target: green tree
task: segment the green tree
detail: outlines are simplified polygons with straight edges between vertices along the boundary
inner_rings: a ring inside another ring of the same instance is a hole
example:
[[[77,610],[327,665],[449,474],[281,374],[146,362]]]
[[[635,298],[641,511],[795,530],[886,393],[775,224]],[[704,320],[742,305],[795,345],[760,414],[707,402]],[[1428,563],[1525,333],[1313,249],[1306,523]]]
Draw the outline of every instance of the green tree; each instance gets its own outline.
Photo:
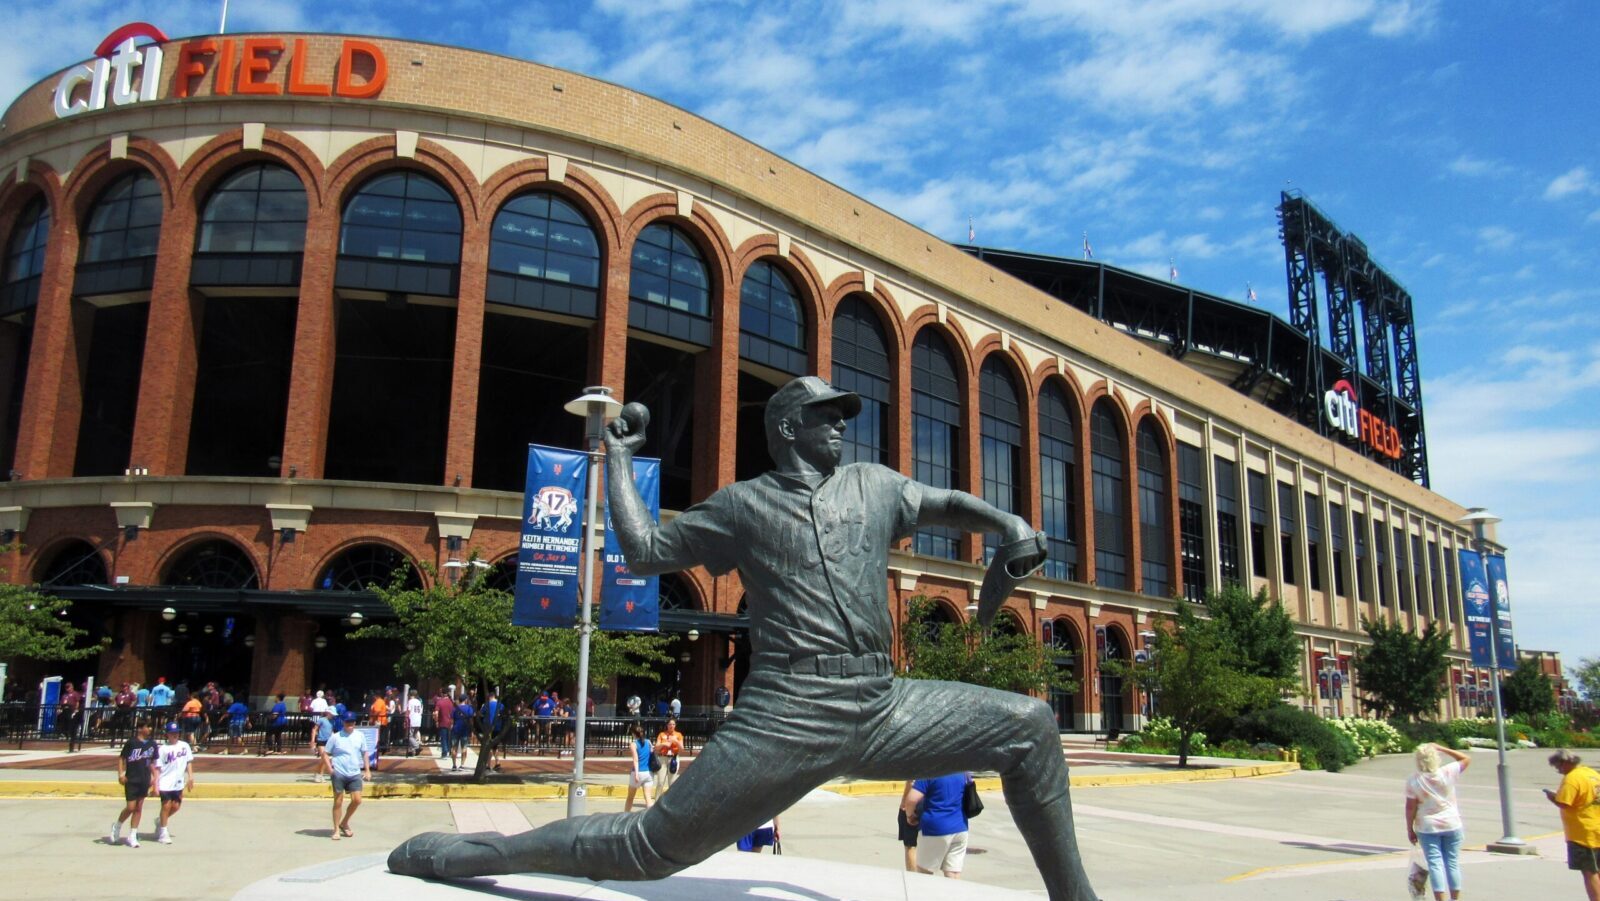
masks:
[[[1433,623],[1419,635],[1398,624],[1369,620],[1363,616],[1362,627],[1373,643],[1356,652],[1354,662],[1360,685],[1367,696],[1361,702],[1365,708],[1383,718],[1415,719],[1435,712],[1446,690],[1448,634]]]
[[[52,661],[76,660],[94,655],[109,643],[109,637],[94,645],[83,645],[79,643],[88,633],[71,625],[64,616],[71,605],[69,601],[42,594],[28,586],[0,583],[0,660],[7,661],[23,658]]]
[[[1578,665],[1571,672],[1579,691],[1586,700],[1593,702],[1600,702],[1600,657],[1580,658]]]
[[[576,679],[579,640],[576,629],[529,628],[512,625],[513,597],[507,592],[485,586],[480,578],[471,578],[453,586],[437,579],[427,588],[406,587],[403,572],[398,572],[388,586],[370,586],[395,615],[395,621],[365,626],[351,634],[356,638],[387,638],[401,642],[406,648],[394,665],[397,677],[434,678],[478,687],[481,693],[495,687],[507,696],[531,696],[555,681]],[[589,671],[591,685],[621,675],[655,678],[652,664],[671,660],[665,649],[673,639],[656,635],[620,634],[595,631],[592,635]],[[505,737],[505,730],[491,735],[475,722],[480,741],[485,743],[473,778],[484,779],[490,750]]]
[[[1302,644],[1295,632],[1293,622],[1282,606],[1269,600],[1264,588],[1253,596],[1238,583],[1230,583],[1221,590],[1208,594],[1205,610],[1216,627],[1223,645],[1231,653],[1234,668],[1245,674],[1266,677],[1290,686],[1298,680]]]
[[[974,617],[960,623],[930,623],[935,602],[919,594],[910,599],[907,617],[900,627],[907,668],[901,675],[908,678],[963,682],[1017,692],[1042,692],[1053,688],[1074,692],[1077,686],[1056,667],[1053,657],[1041,644],[1025,634],[1003,634],[980,626]]]
[[[1524,664],[1517,667],[1510,676],[1502,677],[1501,688],[1504,711],[1507,716],[1530,716],[1554,713],[1556,706],[1553,685],[1549,677],[1533,666]]]
[[[1233,716],[1243,709],[1269,706],[1276,698],[1282,680],[1242,671],[1238,665],[1236,652],[1230,645],[1231,635],[1219,620],[1200,618],[1191,602],[1176,598],[1171,624],[1157,624],[1151,654],[1143,661],[1106,660],[1101,663],[1103,670],[1129,679],[1156,698],[1161,714],[1170,718],[1179,731],[1179,767],[1187,766],[1192,736],[1212,720]]]

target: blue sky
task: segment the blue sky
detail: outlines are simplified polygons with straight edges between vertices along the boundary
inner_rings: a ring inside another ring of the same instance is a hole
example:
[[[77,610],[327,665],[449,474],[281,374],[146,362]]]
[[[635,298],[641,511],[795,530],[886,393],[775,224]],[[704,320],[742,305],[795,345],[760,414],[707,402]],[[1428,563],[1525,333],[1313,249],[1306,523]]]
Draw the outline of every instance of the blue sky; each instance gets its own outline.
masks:
[[[965,241],[970,215],[982,244],[1075,256],[1087,231],[1097,259],[1164,277],[1171,257],[1186,285],[1241,300],[1252,283],[1264,308],[1286,315],[1284,263],[1273,211],[1281,188],[1299,189],[1366,245],[1414,297],[1434,488],[1452,499],[1503,515],[1519,644],[1562,652],[1566,664],[1600,653],[1600,627],[1588,574],[1600,558],[1600,333],[1590,329],[1600,304],[1600,8],[1588,0],[1455,3],[1426,0],[882,0],[874,3],[605,0],[527,4],[232,0],[229,30],[306,29],[432,40],[537,60],[614,81],[695,111],[947,240]],[[0,61],[0,99],[84,56],[118,24],[144,18],[174,36],[215,31],[221,3],[12,1],[6,16],[11,39]]]

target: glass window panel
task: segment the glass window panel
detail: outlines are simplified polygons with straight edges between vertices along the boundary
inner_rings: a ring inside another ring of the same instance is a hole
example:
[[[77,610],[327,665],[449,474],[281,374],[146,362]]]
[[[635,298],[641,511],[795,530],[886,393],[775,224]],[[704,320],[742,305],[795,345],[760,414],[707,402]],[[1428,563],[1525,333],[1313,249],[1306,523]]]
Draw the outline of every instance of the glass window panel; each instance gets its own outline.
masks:
[[[304,222],[272,222],[258,224],[255,229],[254,252],[265,253],[279,253],[300,252],[303,248],[303,241],[306,227]]]

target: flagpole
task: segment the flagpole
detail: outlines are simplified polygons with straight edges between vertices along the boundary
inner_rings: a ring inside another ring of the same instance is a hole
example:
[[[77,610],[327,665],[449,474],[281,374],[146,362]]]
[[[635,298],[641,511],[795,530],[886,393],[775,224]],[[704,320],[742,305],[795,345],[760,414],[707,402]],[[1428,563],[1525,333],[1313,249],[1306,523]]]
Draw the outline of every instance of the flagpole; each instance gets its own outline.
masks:
[[[226,27],[228,7],[228,0],[223,0],[222,7],[220,24],[218,34],[226,34]]]

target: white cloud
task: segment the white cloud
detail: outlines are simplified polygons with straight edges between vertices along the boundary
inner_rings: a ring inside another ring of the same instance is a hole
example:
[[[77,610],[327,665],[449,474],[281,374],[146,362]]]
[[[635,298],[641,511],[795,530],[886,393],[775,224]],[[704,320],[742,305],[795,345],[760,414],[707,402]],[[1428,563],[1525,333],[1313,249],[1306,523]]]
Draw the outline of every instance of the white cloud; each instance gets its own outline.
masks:
[[[1496,161],[1476,158],[1466,154],[1462,154],[1445,166],[1447,170],[1455,174],[1470,177],[1481,177],[1496,176],[1506,174],[1507,168],[1504,164]]]
[[[1557,200],[1580,194],[1590,194],[1600,192],[1600,184],[1597,184],[1586,167],[1578,166],[1553,179],[1546,187],[1543,196],[1547,200]]]
[[[1517,242],[1517,235],[1507,228],[1497,225],[1491,225],[1479,228],[1476,235],[1480,248],[1497,251],[1507,250]]]
[[[507,51],[511,54],[547,65],[583,73],[598,71],[602,59],[601,52],[584,33],[575,30],[514,27],[507,33]]]
[[[1428,34],[1434,29],[1438,7],[1437,0],[1397,0],[1379,4],[1373,15],[1370,28],[1371,32],[1377,36],[1390,38],[1413,34]]]

